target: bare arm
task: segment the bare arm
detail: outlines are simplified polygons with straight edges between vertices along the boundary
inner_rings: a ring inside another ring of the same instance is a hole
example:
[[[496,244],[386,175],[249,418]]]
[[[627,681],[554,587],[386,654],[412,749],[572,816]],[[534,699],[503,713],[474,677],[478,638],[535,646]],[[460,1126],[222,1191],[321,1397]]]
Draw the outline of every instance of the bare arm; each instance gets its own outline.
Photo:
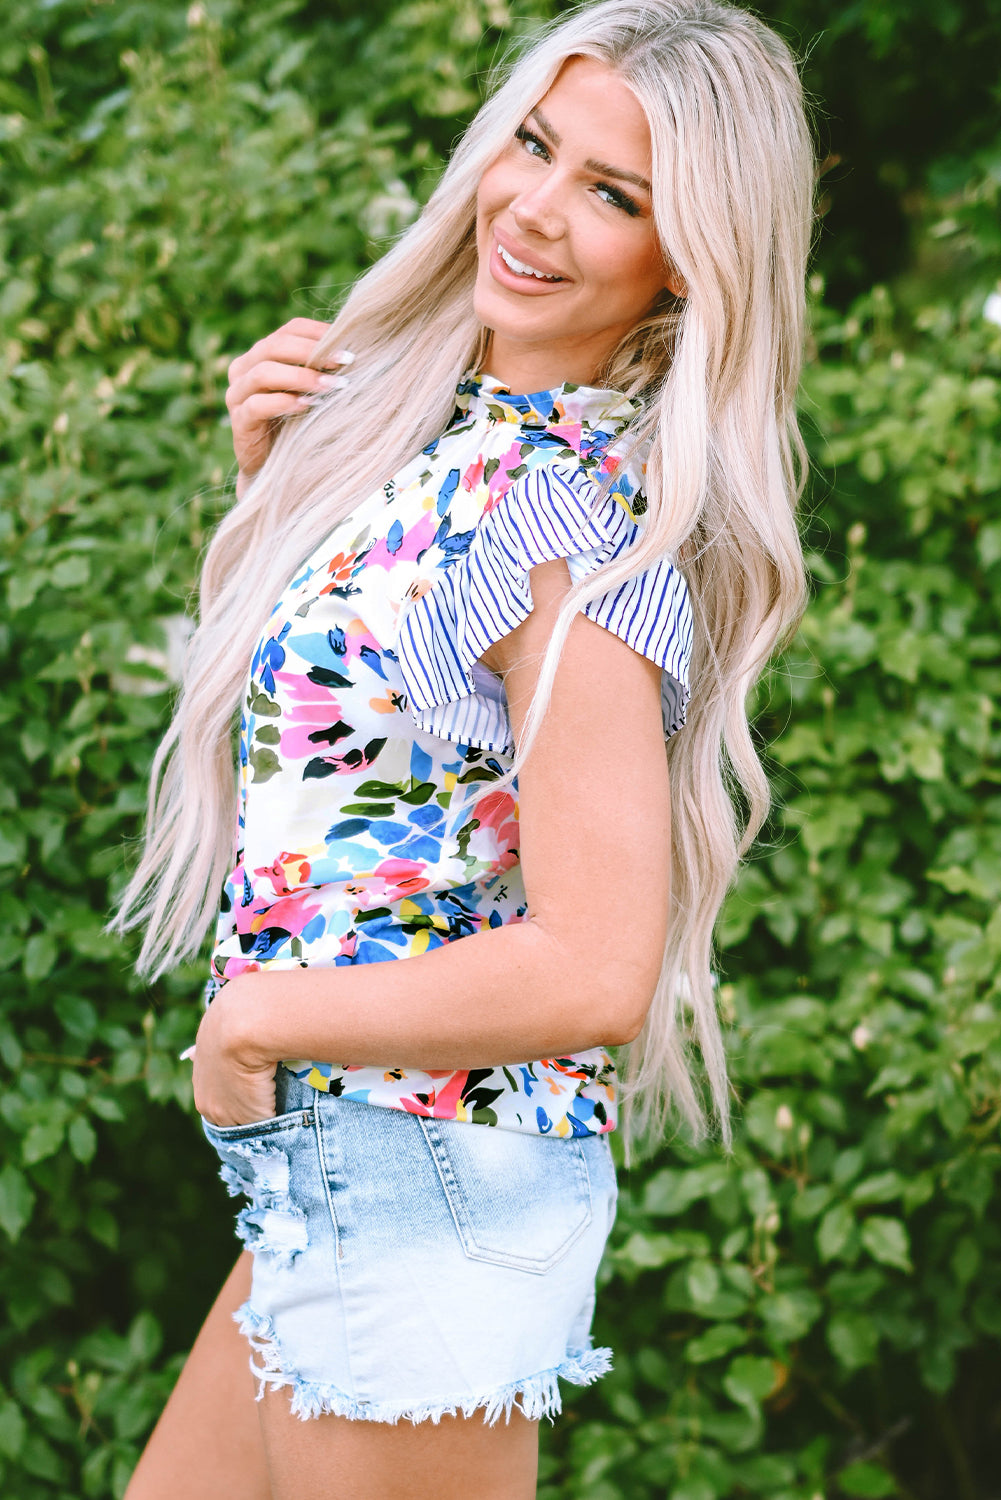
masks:
[[[220,1125],[268,1115],[271,1074],[278,1059],[298,1057],[442,1070],[557,1056],[632,1039],[643,1023],[659,972],[668,906],[669,793],[660,708],[660,668],[581,614],[571,627],[545,721],[519,780],[521,858],[528,902],[527,921],[469,935],[418,957],[380,964],[248,973],[228,982],[206,1013],[199,1032],[194,1091],[199,1110]],[[560,600],[569,584],[566,566],[560,559],[532,569],[533,613],[489,653],[487,664],[503,673],[516,739],[520,732]]]

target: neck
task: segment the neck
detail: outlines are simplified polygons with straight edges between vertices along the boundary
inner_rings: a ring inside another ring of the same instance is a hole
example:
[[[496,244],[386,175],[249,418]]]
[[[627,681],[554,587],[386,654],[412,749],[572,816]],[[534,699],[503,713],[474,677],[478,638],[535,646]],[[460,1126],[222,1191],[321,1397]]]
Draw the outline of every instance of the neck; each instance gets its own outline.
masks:
[[[569,347],[562,345],[556,349],[549,345],[522,344],[491,331],[488,339],[483,367],[514,393],[526,393],[552,389],[567,382],[579,385],[591,385],[596,382],[601,365],[609,351],[605,346],[598,348],[595,340],[582,340],[580,344]]]

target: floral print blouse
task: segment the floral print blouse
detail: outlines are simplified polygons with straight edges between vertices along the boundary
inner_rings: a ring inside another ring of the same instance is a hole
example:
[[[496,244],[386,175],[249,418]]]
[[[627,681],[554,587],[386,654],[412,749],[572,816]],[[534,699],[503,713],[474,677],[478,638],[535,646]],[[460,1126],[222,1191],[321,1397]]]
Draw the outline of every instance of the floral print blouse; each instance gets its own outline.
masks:
[[[563,556],[575,582],[631,546],[643,513],[642,472],[616,450],[638,405],[616,392],[567,384],[552,391],[517,396],[486,374],[462,380],[448,430],[342,521],[305,563],[277,603],[253,658],[240,728],[237,862],[224,888],[207,997],[229,978],[249,970],[371,963],[410,958],[488,927],[525,920],[527,903],[519,864],[517,783],[466,802],[466,787],[498,780],[510,767],[514,748],[501,679],[478,662],[484,651],[531,612],[530,567]],[[583,1053],[467,1070],[415,1071],[388,1057],[383,1068],[335,1060],[287,1060],[295,1075],[335,1095],[419,1114],[562,1136],[609,1131],[616,1123],[615,1073],[609,1052],[599,1047]],[[662,666],[664,725],[668,736],[683,724],[693,621],[684,580],[668,558],[584,606],[585,613]]]

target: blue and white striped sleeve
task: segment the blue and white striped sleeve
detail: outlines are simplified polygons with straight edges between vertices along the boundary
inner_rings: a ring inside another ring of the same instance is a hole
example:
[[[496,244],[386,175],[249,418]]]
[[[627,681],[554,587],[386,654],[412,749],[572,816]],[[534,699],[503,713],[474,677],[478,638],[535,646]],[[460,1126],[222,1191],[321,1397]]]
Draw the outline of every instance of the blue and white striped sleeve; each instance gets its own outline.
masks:
[[[542,562],[565,558],[574,583],[591,575],[632,546],[640,528],[614,496],[603,496],[584,469],[553,463],[525,473],[481,519],[467,553],[442,570],[433,587],[410,606],[401,623],[397,650],[409,709],[419,727],[439,737],[509,755],[515,750],[502,684],[479,660],[488,647],[514,629],[532,610],[529,570]],[[662,701],[666,737],[684,724],[693,634],[692,611],[685,579],[667,556],[582,606],[585,614],[662,667]]]

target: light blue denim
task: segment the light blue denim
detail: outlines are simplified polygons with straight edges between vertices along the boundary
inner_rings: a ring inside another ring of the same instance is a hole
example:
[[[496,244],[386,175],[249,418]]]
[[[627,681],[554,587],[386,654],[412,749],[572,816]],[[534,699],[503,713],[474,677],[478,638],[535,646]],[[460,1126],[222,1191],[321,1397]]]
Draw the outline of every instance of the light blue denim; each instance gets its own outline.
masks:
[[[259,1400],[268,1386],[290,1388],[292,1410],[304,1419],[329,1412],[355,1419],[417,1422],[481,1410],[490,1424],[517,1407],[534,1420],[561,1410],[558,1378],[586,1385],[611,1368],[611,1351],[591,1347],[596,1271],[614,1218],[617,1185],[607,1135],[556,1138],[451,1120],[435,1120],[321,1093],[278,1067],[276,1118],[226,1129],[203,1123],[230,1193],[249,1198],[237,1221],[237,1233],[254,1253],[252,1296],[236,1316],[251,1343]]]

